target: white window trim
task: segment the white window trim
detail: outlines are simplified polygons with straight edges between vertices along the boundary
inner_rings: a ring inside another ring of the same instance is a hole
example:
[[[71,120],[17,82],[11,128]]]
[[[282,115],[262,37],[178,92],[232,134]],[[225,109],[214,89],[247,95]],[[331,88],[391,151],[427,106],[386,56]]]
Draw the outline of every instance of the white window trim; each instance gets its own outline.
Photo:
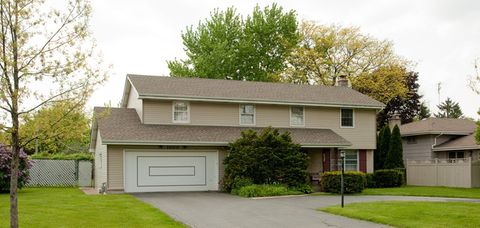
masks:
[[[252,104],[249,104],[245,103],[243,104],[239,104],[239,125],[246,126],[255,126],[256,124],[256,105]],[[253,124],[242,124],[241,118],[242,116],[242,105],[252,105],[253,107]]]
[[[356,166],[356,171],[360,171],[360,162],[359,158],[360,150],[356,149],[348,149],[346,150],[356,151],[357,156],[356,161],[357,161]],[[343,162],[344,167],[346,167],[346,159],[344,159]],[[345,171],[347,171],[346,168]],[[352,170],[347,170],[350,171]],[[346,151],[345,152],[346,154]],[[341,167],[340,168],[341,170]]]
[[[290,126],[299,127],[305,127],[306,117],[306,113],[305,106],[290,106],[289,109],[289,122]],[[299,125],[292,124],[292,107],[302,107],[303,109],[303,124]]]
[[[191,110],[190,106],[190,102],[186,101],[173,101],[172,104],[172,123],[190,123],[190,114]],[[187,119],[188,120],[184,121],[175,120],[174,115],[175,117],[175,104],[179,102],[183,102],[186,103],[187,107]]]
[[[355,109],[351,108],[341,108],[339,112],[340,118],[340,128],[355,128]],[[344,110],[345,109],[351,109],[352,111],[352,126],[342,126],[342,110]]]

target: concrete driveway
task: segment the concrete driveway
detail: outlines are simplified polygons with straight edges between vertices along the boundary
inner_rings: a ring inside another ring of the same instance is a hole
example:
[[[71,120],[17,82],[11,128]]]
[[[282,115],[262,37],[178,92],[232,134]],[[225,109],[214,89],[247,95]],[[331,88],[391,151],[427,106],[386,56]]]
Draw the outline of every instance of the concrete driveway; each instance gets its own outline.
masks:
[[[334,215],[318,211],[315,209],[340,204],[340,196],[301,196],[270,198],[253,199],[243,198],[224,193],[210,192],[189,192],[187,193],[146,193],[134,194],[137,198],[158,208],[168,214],[173,218],[186,224],[192,227],[210,228],[219,227],[225,228],[230,227],[330,227],[385,227],[385,225],[381,225]],[[373,201],[396,200],[435,201],[471,201],[473,200],[421,197],[383,196],[347,196],[345,199],[347,203]]]

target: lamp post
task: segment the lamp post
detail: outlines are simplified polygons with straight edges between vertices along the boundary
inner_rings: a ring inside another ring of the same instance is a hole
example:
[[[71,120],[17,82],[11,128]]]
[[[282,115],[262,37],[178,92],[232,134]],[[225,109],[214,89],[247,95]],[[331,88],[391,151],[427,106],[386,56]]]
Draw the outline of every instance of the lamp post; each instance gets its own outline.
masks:
[[[342,150],[340,153],[341,161],[341,206],[343,209],[344,205],[344,172],[345,156],[345,151]]]

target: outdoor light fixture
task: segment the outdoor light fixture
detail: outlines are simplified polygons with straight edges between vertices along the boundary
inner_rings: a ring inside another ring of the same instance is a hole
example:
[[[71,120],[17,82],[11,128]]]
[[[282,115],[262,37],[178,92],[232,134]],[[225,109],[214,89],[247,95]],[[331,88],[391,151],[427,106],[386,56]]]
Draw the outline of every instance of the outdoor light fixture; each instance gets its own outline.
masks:
[[[344,205],[344,172],[345,156],[345,151],[343,150],[340,151],[341,163],[341,206],[343,209]]]

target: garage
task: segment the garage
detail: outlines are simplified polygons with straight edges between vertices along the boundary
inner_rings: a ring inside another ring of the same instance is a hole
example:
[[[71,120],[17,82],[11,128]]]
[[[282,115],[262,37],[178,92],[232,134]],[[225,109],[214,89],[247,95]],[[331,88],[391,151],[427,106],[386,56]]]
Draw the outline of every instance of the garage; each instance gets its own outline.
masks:
[[[126,150],[124,153],[124,179],[124,192],[160,192],[183,191],[214,191],[218,190],[218,151],[198,151],[194,150],[188,151],[183,150],[169,151],[142,151]]]

